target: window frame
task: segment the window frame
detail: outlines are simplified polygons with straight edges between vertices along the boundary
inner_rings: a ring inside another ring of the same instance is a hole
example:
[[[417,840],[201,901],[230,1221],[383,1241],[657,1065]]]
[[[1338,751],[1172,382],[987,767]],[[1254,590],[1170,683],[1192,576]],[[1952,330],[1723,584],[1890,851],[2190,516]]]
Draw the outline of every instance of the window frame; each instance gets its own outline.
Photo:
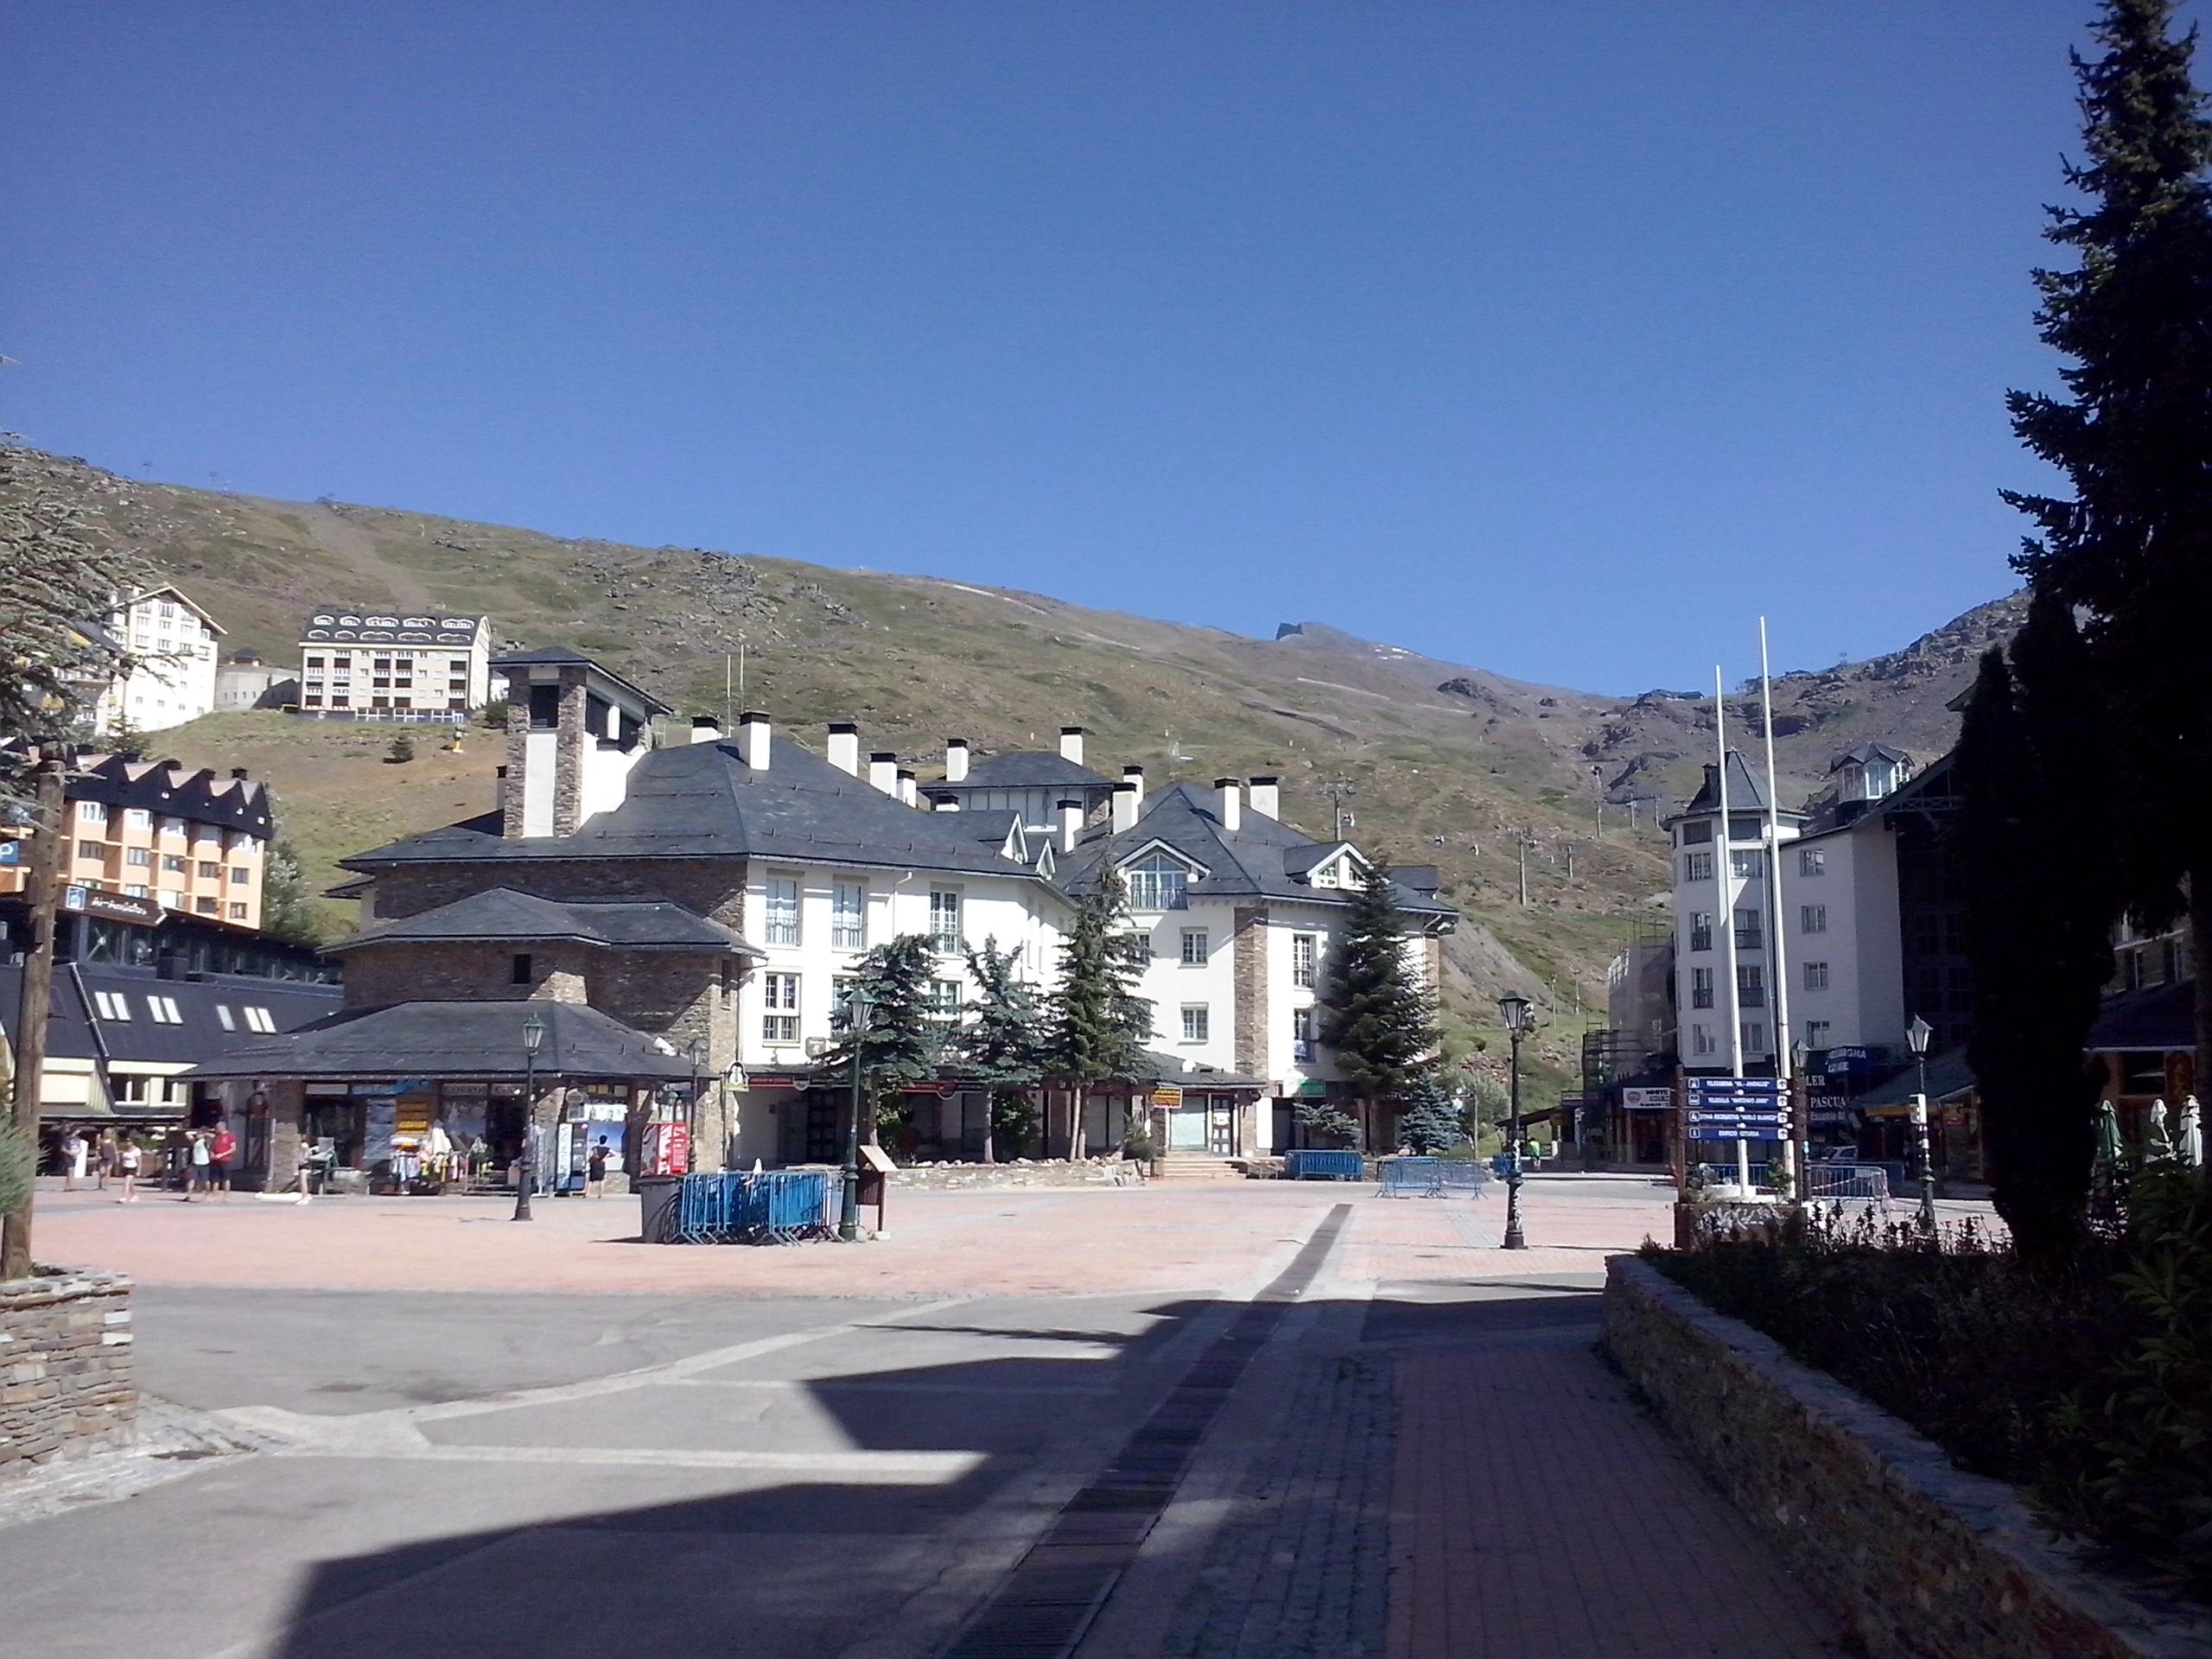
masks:
[[[762,996],[761,1040],[767,1046],[796,1046],[801,1040],[801,974],[788,970],[771,970],[761,973]]]
[[[769,871],[764,874],[762,889],[762,944],[794,949],[802,944],[804,885],[802,877],[796,872]]]
[[[1211,1041],[1210,1003],[1181,1003],[1179,1026],[1181,1044],[1201,1045]]]
[[[1191,928],[1179,929],[1180,944],[1179,964],[1185,967],[1203,967],[1208,965],[1211,959],[1210,930],[1205,927]]]

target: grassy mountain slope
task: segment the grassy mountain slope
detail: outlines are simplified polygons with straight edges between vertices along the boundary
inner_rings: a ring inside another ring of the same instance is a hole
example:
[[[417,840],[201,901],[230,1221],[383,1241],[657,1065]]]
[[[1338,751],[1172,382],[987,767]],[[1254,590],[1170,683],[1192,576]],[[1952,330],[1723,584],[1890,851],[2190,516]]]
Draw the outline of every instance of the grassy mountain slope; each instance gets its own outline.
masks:
[[[1286,818],[1316,834],[1332,823],[1325,786],[1346,783],[1358,840],[1405,862],[1436,863],[1467,921],[1448,950],[1447,1001],[1469,1028],[1486,1024],[1491,997],[1511,985],[1553,1004],[1556,1018],[1541,1057],[1553,1065],[1567,1058],[1580,1007],[1602,1001],[1605,961],[1667,880],[1666,853],[1645,810],[1634,833],[1617,805],[1595,836],[1599,795],[1678,798],[1708,744],[1708,708],[1675,698],[1616,699],[1523,684],[1303,623],[1270,641],[1073,606],[1036,594],[674,547],[646,549],[337,503],[287,503],[138,482],[55,456],[43,459],[76,497],[94,534],[137,549],[226,623],[229,645],[293,661],[299,620],[312,605],[422,607],[489,613],[502,643],[568,645],[595,653],[683,709],[721,710],[728,659],[743,651],[745,705],[769,709],[782,729],[817,747],[824,721],[858,720],[866,749],[892,749],[930,777],[950,732],[991,748],[1049,746],[1063,721],[1084,723],[1102,770],[1137,760],[1153,780],[1280,772]],[[315,879],[343,852],[482,809],[497,757],[486,745],[391,767],[376,735],[259,715],[219,717],[161,736],[159,747],[194,764],[248,764],[272,782]],[[1948,741],[1943,701],[1972,672],[1924,641],[1897,658],[1783,682],[1784,770],[1810,783],[1835,747],[1898,731],[1928,752]],[[1520,904],[1516,840],[1527,839],[1529,906]]]

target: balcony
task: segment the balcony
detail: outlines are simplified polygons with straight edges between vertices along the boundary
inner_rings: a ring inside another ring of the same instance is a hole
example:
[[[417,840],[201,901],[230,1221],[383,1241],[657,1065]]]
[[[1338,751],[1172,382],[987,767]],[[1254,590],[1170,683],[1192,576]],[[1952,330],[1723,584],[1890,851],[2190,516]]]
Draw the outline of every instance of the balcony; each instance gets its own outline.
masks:
[[[1294,1039],[1292,1046],[1294,1061],[1299,1063],[1309,1063],[1313,1060],[1318,1045],[1314,1040],[1307,1039]]]
[[[1713,948],[1713,932],[1710,928],[1691,930],[1688,948],[1691,951],[1710,951]]]
[[[1734,938],[1735,945],[1738,950],[1757,950],[1763,947],[1763,932],[1761,929],[1739,927],[1735,930]]]

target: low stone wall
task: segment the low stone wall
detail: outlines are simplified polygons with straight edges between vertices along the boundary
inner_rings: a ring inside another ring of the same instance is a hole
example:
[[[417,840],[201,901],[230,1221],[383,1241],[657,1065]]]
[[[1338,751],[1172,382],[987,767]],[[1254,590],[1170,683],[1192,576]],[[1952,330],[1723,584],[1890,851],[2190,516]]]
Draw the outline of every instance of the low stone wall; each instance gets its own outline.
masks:
[[[959,1162],[919,1163],[901,1166],[889,1178],[892,1185],[922,1190],[950,1190],[1039,1187],[1135,1186],[1144,1185],[1143,1166],[1115,1155],[1077,1161],[1020,1160],[992,1164]]]
[[[33,1278],[0,1281],[0,1480],[60,1458],[130,1441],[137,1411],[129,1279],[91,1271],[41,1268]]]
[[[2086,1567],[2082,1556],[2040,1529],[2011,1486],[1958,1470],[1933,1442],[1832,1379],[1793,1360],[1771,1338],[1724,1316],[1634,1256],[1609,1257],[1603,1344],[1707,1476],[1726,1490],[1873,1659],[2202,1659],[2212,1653],[2212,1630],[2181,1605],[2133,1589]]]

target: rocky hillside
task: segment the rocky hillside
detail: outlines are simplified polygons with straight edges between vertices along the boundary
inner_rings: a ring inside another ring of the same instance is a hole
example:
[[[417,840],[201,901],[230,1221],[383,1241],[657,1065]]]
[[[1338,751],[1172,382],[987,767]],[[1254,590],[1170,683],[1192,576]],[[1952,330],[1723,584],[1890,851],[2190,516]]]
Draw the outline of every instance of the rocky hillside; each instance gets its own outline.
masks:
[[[138,550],[225,622],[229,645],[291,659],[300,617],[317,603],[488,612],[504,644],[567,645],[594,652],[684,709],[719,710],[741,656],[744,702],[812,744],[826,720],[859,720],[868,747],[893,748],[930,776],[949,731],[989,748],[1048,745],[1063,721],[1088,725],[1101,764],[1141,761],[1155,778],[1280,772],[1286,817],[1318,834],[1330,828],[1333,798],[1355,817],[1358,838],[1406,862],[1436,863],[1469,920],[1451,949],[1450,1003],[1471,1030],[1509,984],[1542,998],[1557,1010],[1552,1058],[1564,1059],[1584,1006],[1601,999],[1605,962],[1667,878],[1649,806],[1680,798],[1709,741],[1709,699],[1661,692],[1627,701],[1519,683],[1294,620],[1268,640],[1076,607],[1044,595],[694,548],[641,548],[332,502],[289,503],[143,483],[56,456],[38,458],[80,503],[93,534]],[[1970,677],[1974,655],[2013,614],[2001,601],[1885,658],[1788,678],[1777,686],[1785,770],[1809,789],[1834,750],[1877,736],[1926,754],[1947,745],[1955,719],[1942,706]],[[178,733],[167,747],[195,761],[251,741],[318,863],[343,852],[346,826],[424,827],[446,820],[487,757],[441,763],[440,786],[415,791],[357,734],[315,734],[270,714],[261,741],[226,721]]]

